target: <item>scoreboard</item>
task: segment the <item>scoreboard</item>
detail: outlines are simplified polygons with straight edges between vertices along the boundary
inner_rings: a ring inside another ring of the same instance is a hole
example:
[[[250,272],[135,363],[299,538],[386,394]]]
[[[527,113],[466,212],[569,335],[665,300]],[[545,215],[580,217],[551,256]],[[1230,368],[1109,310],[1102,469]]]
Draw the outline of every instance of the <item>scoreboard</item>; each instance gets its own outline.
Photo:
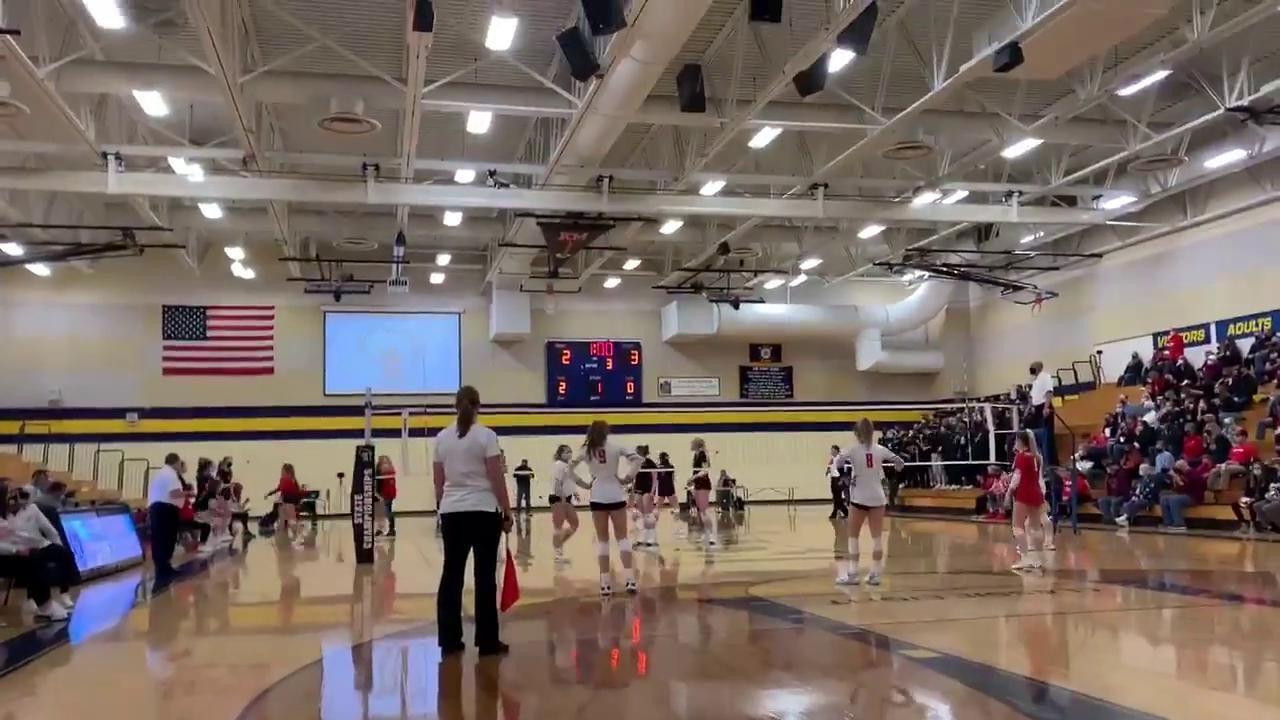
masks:
[[[605,340],[582,340],[548,341],[546,345],[547,380],[547,405],[561,407],[579,407],[640,405],[643,399],[642,386],[643,372],[641,342],[631,340]]]

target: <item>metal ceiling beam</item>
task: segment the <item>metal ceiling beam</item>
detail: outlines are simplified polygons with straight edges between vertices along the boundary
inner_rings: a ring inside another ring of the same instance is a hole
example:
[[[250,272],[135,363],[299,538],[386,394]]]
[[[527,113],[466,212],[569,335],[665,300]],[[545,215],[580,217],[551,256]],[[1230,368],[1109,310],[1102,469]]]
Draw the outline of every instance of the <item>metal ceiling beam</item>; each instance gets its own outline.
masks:
[[[246,153],[243,159],[246,167],[261,175],[264,169],[262,163],[263,156],[253,104],[245,99],[240,89],[242,58],[232,35],[238,31],[238,5],[220,0],[187,0],[187,15],[198,37],[211,68],[223,102],[232,120],[235,135]],[[298,251],[289,232],[287,208],[273,201],[268,207],[285,253],[294,254]]]
[[[1089,225],[1105,223],[1104,212],[1052,207],[1021,207],[960,203],[952,205],[915,205],[905,202],[882,202],[801,197],[761,198],[665,193],[604,193],[587,191],[475,187],[450,184],[414,185],[370,179],[364,182],[302,179],[210,176],[202,183],[179,182],[169,173],[96,172],[25,169],[0,169],[0,189],[13,189],[117,196],[121,195],[252,202],[302,202],[317,204],[433,207],[437,208],[542,211],[659,217],[672,216],[688,217],[697,216],[753,218],[838,219],[876,220],[886,222],[963,222]]]
[[[415,162],[419,140],[423,108],[420,100],[427,75],[427,59],[433,43],[434,33],[413,31],[413,18],[415,11],[416,0],[406,0],[405,33],[405,50],[406,76],[403,103],[400,118],[400,133],[398,141],[398,168],[401,179],[412,183],[416,169]],[[410,210],[409,206],[396,207],[396,221],[402,230],[407,228]]]
[[[929,107],[973,80],[988,74],[993,55],[997,48],[1011,41],[1024,39],[1054,21],[1073,6],[1073,2],[1068,0],[1045,10],[1034,3],[1015,32],[986,48],[974,48],[974,56],[949,76],[939,77],[937,84],[911,106],[890,118],[882,125],[827,162],[816,168],[812,174],[816,183],[835,175],[837,171],[875,151],[882,150],[903,131],[908,130]],[[687,260],[687,264],[698,264],[712,256],[719,241],[711,244],[693,258]],[[720,241],[734,237],[758,223],[758,219],[749,219]],[[797,184],[782,196],[791,197],[809,192],[810,184]],[[672,272],[662,283],[666,284],[678,280],[679,272]],[[814,53],[807,62],[812,63],[819,53]]]
[[[154,63],[73,61],[59,68],[55,76],[59,91],[70,94],[112,94],[127,96],[138,83],[157,88],[178,100],[218,99],[218,89],[210,76],[197,67]],[[340,76],[298,72],[266,71],[251,78],[243,84],[243,93],[250,99],[261,103],[323,106],[332,96],[361,96],[369,108],[401,109],[403,93],[383,80],[365,76]],[[577,107],[558,93],[543,87],[522,87],[450,82],[420,96],[424,111],[464,114],[475,108],[510,116],[571,118]],[[876,129],[883,123],[853,106],[835,103],[774,101],[764,106],[744,124],[750,129],[767,125],[808,132],[844,132]],[[675,97],[650,95],[632,113],[614,117],[619,122],[711,129],[729,126],[733,119],[730,102],[709,97],[706,114],[681,113]],[[1016,118],[1017,123],[996,113],[964,111],[930,110],[919,115],[920,128],[927,134],[990,138],[994,132],[1013,133],[1021,123],[1032,123],[1033,118]],[[1122,146],[1126,137],[1126,123],[1105,120],[1075,119],[1041,129],[1044,139],[1051,143]]]

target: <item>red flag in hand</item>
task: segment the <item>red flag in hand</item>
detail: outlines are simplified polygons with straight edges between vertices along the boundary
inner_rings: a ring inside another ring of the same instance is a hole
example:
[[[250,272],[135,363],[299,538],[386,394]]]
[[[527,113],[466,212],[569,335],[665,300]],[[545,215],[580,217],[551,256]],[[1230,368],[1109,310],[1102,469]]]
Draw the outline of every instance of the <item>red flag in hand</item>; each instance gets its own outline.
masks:
[[[518,602],[520,597],[520,591],[515,564],[510,549],[506,548],[506,561],[500,597],[500,610],[505,613]]]

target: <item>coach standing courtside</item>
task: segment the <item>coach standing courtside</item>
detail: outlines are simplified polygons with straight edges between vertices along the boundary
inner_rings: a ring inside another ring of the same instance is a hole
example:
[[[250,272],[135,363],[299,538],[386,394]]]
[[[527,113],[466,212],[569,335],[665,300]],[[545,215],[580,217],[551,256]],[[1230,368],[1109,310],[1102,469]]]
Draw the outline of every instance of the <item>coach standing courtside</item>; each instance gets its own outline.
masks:
[[[1053,384],[1052,378],[1044,369],[1042,361],[1034,361],[1028,369],[1032,379],[1030,394],[1031,408],[1026,417],[1026,428],[1034,431],[1045,469],[1056,462],[1056,449],[1054,445]]]
[[[455,396],[456,421],[436,436],[433,468],[435,492],[444,551],[444,559],[437,599],[438,643],[444,656],[463,652],[462,597],[468,555],[472,556],[474,580],[475,641],[480,655],[505,655],[509,649],[499,638],[496,573],[499,544],[502,533],[510,531],[513,523],[501,449],[494,431],[477,422],[481,396],[473,386],[462,386]]]
[[[164,465],[151,476],[148,490],[150,538],[153,562],[157,578],[170,578],[175,572],[171,563],[177,541],[180,522],[179,511],[185,500],[185,491],[178,474],[181,459],[177,453],[170,453],[165,456]]]

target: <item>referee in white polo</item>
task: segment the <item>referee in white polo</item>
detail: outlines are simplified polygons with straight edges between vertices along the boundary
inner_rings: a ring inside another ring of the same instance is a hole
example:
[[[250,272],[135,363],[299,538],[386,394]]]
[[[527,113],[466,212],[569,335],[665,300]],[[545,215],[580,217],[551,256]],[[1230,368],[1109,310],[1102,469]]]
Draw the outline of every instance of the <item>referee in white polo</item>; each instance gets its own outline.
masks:
[[[1029,370],[1032,380],[1030,391],[1030,409],[1026,417],[1026,428],[1032,430],[1036,435],[1039,448],[1046,461],[1041,466],[1046,467],[1057,462],[1054,441],[1053,382],[1051,375],[1044,371],[1043,363],[1037,360],[1030,365]]]

